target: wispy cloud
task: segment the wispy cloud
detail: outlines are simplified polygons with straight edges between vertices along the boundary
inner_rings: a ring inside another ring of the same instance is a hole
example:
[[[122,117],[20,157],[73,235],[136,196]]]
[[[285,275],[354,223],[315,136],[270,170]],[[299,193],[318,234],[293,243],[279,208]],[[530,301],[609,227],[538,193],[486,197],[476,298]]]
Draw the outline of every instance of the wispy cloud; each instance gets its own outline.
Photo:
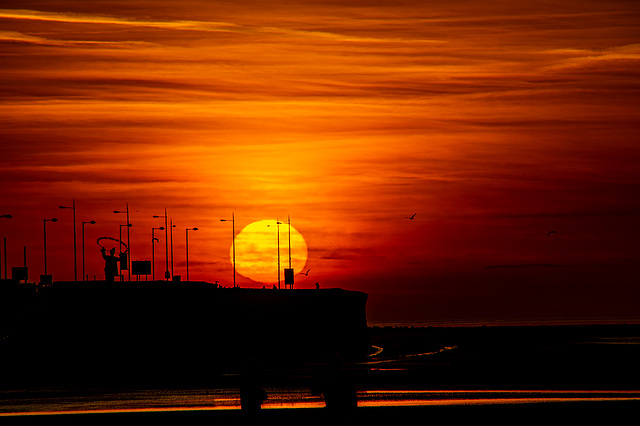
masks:
[[[430,43],[445,43],[441,40],[422,38],[418,39],[392,36],[387,34],[382,34],[378,37],[351,35],[335,31],[325,31],[306,29],[299,29],[283,26],[259,26],[241,25],[236,23],[192,20],[152,20],[138,19],[116,16],[82,14],[76,13],[46,12],[34,10],[6,9],[0,9],[0,18],[9,19],[17,19],[69,23],[82,23],[156,28],[169,30],[188,31],[220,32],[255,33],[333,40],[345,42],[372,42],[376,43],[397,42]]]
[[[154,46],[155,43],[140,41],[109,41],[87,40],[68,40],[49,38],[31,35],[24,33],[12,31],[0,31],[0,42],[23,43],[51,46],[98,46],[106,48],[139,47],[147,47]]]
[[[147,20],[101,15],[94,15],[74,13],[46,12],[34,10],[0,9],[0,18],[9,19],[18,19],[59,22],[72,23],[82,23],[147,27],[181,30],[210,31],[237,31],[243,27],[231,23],[221,22],[207,22],[191,20],[177,20],[173,21],[153,20]]]

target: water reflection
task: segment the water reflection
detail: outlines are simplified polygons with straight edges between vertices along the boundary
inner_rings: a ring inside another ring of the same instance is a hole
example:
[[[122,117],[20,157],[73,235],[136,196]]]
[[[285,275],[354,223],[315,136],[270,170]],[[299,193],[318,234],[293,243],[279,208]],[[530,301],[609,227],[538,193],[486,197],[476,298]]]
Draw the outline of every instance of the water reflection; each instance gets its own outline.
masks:
[[[483,390],[479,391],[459,390],[371,390],[359,392],[359,407],[408,406],[451,405],[472,405],[541,403],[552,402],[587,402],[610,401],[640,401],[640,391],[614,390],[593,391],[573,390]]]
[[[0,394],[2,402],[0,406],[0,416],[30,416],[60,414],[75,414],[138,413],[192,411],[240,410],[239,394],[236,389],[212,390],[207,389],[184,391],[143,391],[110,393],[96,392],[84,392],[80,393],[55,391],[34,393],[26,392],[21,395]],[[388,389],[358,391],[358,407],[382,407],[466,405],[525,404],[537,403],[623,401],[640,401],[640,391],[614,390],[592,391],[570,390],[451,390]],[[323,399],[304,390],[296,389],[268,389],[269,398],[262,407],[267,410],[321,408],[325,406]]]

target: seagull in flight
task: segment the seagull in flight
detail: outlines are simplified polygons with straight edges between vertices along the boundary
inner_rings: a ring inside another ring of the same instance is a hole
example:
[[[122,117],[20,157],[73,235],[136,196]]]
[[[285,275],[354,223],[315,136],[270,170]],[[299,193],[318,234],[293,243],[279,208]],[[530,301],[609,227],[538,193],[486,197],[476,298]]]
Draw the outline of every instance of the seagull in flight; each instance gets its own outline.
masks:
[[[411,220],[413,220],[415,218],[416,214],[415,212],[413,215],[409,217],[404,217]]]
[[[309,268],[304,274],[303,272],[303,275],[308,276],[308,274],[310,270]]]
[[[547,236],[551,236],[549,235],[556,233],[554,234],[558,234],[559,233],[553,230],[549,231],[547,234]]]

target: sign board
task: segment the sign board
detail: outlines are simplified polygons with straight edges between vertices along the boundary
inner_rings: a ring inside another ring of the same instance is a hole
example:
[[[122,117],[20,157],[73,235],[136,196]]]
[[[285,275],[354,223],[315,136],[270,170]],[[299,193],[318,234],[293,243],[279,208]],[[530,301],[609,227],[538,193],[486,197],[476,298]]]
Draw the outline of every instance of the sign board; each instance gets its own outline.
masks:
[[[135,275],[150,275],[151,273],[151,261],[145,260],[147,261],[133,261],[131,262],[132,274]]]
[[[284,271],[284,277],[285,287],[288,285],[292,287],[294,283],[294,270],[291,268],[285,268]]]

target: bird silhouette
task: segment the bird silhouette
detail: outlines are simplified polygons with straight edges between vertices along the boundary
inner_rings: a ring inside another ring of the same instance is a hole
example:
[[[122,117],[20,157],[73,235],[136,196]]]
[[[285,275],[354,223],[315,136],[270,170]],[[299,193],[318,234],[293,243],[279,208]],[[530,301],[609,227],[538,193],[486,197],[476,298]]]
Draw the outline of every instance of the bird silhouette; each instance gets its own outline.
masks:
[[[553,230],[551,232],[550,230],[547,234],[547,236],[549,236],[554,233],[557,234],[559,233]]]
[[[415,218],[416,214],[415,212],[413,215],[409,217],[404,217],[411,220],[413,220]]]
[[[310,270],[309,268],[305,273],[302,273],[306,276],[308,276],[308,274]]]

